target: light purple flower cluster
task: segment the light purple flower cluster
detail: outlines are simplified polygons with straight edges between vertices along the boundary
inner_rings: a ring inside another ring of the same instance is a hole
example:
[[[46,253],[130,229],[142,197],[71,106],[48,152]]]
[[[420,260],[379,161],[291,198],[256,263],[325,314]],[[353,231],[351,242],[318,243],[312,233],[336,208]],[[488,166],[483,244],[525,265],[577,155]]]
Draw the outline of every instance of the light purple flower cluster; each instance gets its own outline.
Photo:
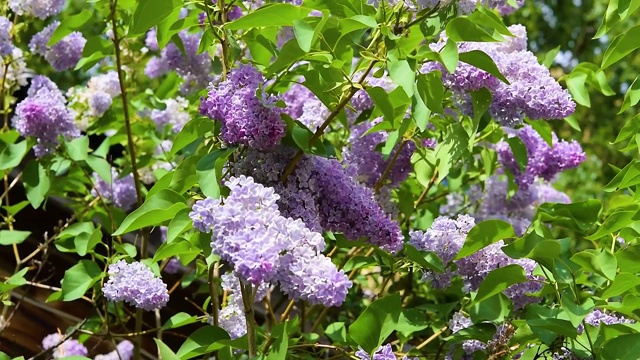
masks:
[[[267,150],[280,143],[285,134],[285,124],[281,117],[283,110],[275,105],[277,98],[264,93],[257,95],[264,80],[262,74],[251,65],[242,65],[230,72],[227,80],[210,85],[207,98],[203,98],[200,107],[200,113],[222,123],[221,138],[230,145],[246,145],[259,150]]]
[[[184,80],[180,90],[183,94],[188,94],[201,89],[205,88],[211,79],[211,58],[206,52],[198,54],[201,35],[196,33],[192,34],[184,30],[178,33],[184,47],[184,53],[173,43],[169,43],[162,51],[160,57],[154,57],[150,59],[145,68],[145,74],[151,78],[155,78],[173,70]],[[157,40],[154,41],[155,36],[147,34],[146,44],[152,49],[158,49]]]
[[[92,77],[87,83],[89,112],[91,116],[101,117],[110,107],[114,98],[120,94],[121,90],[117,72],[113,71],[109,71],[109,72]]]
[[[511,127],[521,123],[525,116],[533,120],[546,119],[562,119],[572,114],[575,109],[575,104],[572,100],[567,90],[563,89],[550,74],[548,69],[539,63],[534,54],[526,50],[526,29],[519,24],[508,27],[516,37],[507,39],[503,42],[495,43],[482,43],[468,42],[458,43],[460,53],[476,50],[481,50],[492,58],[503,76],[508,80],[509,84],[500,81],[491,75],[468,64],[461,62],[453,74],[449,74],[439,63],[427,63],[422,67],[422,72],[429,72],[435,70],[442,71],[444,84],[453,91],[459,107],[462,111],[468,114],[472,113],[470,92],[485,86],[492,94],[492,103],[489,110],[490,114],[503,125]],[[434,51],[440,51],[446,42],[446,36],[443,35],[438,43],[431,46]]]
[[[88,356],[88,351],[86,347],[78,341],[74,339],[70,339],[64,340],[65,336],[59,333],[54,333],[46,336],[42,341],[42,346],[44,350],[54,349],[52,353],[52,358],[56,359],[74,356]]]
[[[397,360],[397,358],[393,351],[391,344],[386,344],[379,347],[371,356],[365,351],[361,348],[355,353],[355,357],[361,360]],[[400,360],[411,360],[405,354]],[[417,356],[414,360],[418,360]]]
[[[34,53],[45,57],[48,63],[57,71],[63,71],[75,67],[82,55],[86,40],[80,32],[75,31],[61,39],[52,46],[48,46],[47,44],[60,23],[55,21],[33,36],[29,44],[30,50]]]
[[[459,276],[463,281],[463,291],[468,292],[477,290],[482,282],[490,272],[498,268],[513,264],[520,265],[525,271],[526,276],[532,280],[537,278],[532,274],[537,264],[531,259],[510,259],[501,249],[505,244],[501,241],[492,244],[466,257],[454,261],[455,257],[464,244],[468,233],[475,224],[475,220],[467,215],[460,215],[454,220],[442,216],[435,219],[430,229],[426,231],[410,231],[410,244],[420,251],[433,251],[441,258],[444,264],[448,264],[453,261],[456,266],[455,271],[450,268],[443,274],[428,272],[424,274],[424,280],[430,280],[435,288],[445,288],[449,286],[454,276]],[[528,303],[537,301],[537,299],[526,294],[538,292],[542,286],[538,283],[532,281],[513,285],[505,290],[505,294],[512,299],[515,308],[521,308]]]
[[[385,180],[391,188],[396,187],[407,178],[412,170],[411,157],[415,150],[415,144],[412,142],[408,142],[400,149],[400,145],[396,145],[386,161],[380,152],[376,150],[378,145],[386,141],[388,134],[385,130],[371,133],[364,135],[371,128],[383,120],[379,118],[369,122],[365,122],[357,125],[351,128],[351,134],[348,142],[351,146],[343,148],[343,155],[344,161],[348,166],[349,171],[353,173],[355,178],[372,188],[379,181],[394,157],[396,158]],[[400,151],[400,154],[396,157],[396,151]]]
[[[575,141],[567,142],[563,140],[559,141],[554,133],[551,147],[530,125],[526,125],[515,131],[517,135],[525,146],[527,151],[527,165],[523,173],[508,143],[504,141],[497,144],[496,147],[499,162],[515,176],[515,181],[521,188],[526,189],[533,184],[537,177],[550,181],[559,173],[565,170],[576,167],[587,158],[579,143]]]
[[[341,232],[349,239],[356,240],[362,237],[367,238],[369,242],[386,250],[395,252],[402,248],[403,238],[399,225],[393,221],[377,203],[371,190],[354,180],[338,160],[309,156],[304,156],[283,185],[280,181],[281,175],[295,154],[295,150],[289,148],[281,147],[271,152],[261,152],[254,150],[247,150],[243,156],[235,162],[232,171],[234,175],[250,174],[260,183],[273,187],[280,196],[278,203],[279,209],[285,216],[303,220],[309,228],[315,231],[328,231]]]
[[[455,312],[449,322],[449,329],[454,333],[472,326],[473,324],[470,318],[466,316],[460,312]],[[484,351],[488,345],[478,340],[466,340],[462,342],[462,349],[466,355],[470,355],[477,351]],[[452,357],[450,355],[445,359],[449,359]]]
[[[597,327],[602,324],[609,325],[625,323],[635,323],[635,321],[631,319],[627,319],[622,316],[617,316],[613,314],[603,311],[599,309],[595,309],[584,318],[585,322],[592,326]]]
[[[0,57],[8,56],[12,54],[15,47],[11,40],[11,32],[13,24],[8,18],[4,16],[0,16]]]
[[[93,360],[129,360],[133,358],[134,348],[134,344],[128,340],[124,340],[117,345],[115,350],[109,353],[105,354],[97,355]]]
[[[289,90],[283,94],[283,99],[287,105],[286,112],[295,120],[299,121],[312,131],[315,131],[324,121],[328,117],[330,113],[329,109],[325,106],[323,102],[319,99],[309,90],[304,86],[298,83],[294,83]]]
[[[59,143],[58,137],[62,136],[68,139],[79,136],[79,131],[74,123],[74,114],[66,107],[64,97],[55,84],[45,76],[35,76],[28,91],[28,96],[16,106],[15,115],[12,120],[14,128],[24,137],[33,136],[37,141],[34,150],[36,157],[41,157],[50,153],[56,148]]]
[[[461,14],[468,14],[472,12],[476,9],[477,5],[485,6],[491,9],[496,9],[504,16],[512,13],[524,5],[525,0],[516,0],[517,7],[514,7],[508,4],[508,0],[460,0],[457,5],[458,7],[458,12]],[[435,0],[426,0],[431,2],[435,2]]]
[[[93,175],[95,182],[91,193],[95,196],[101,196],[106,201],[110,201],[116,206],[126,211],[131,209],[137,200],[135,184],[133,174],[129,174],[121,178],[120,179],[118,171],[114,168],[112,168],[110,182],[107,182],[95,173]]]
[[[173,133],[178,133],[190,119],[190,115],[185,111],[188,107],[189,101],[181,97],[178,97],[174,99],[168,99],[164,101],[166,108],[163,110],[153,109],[151,113],[151,118],[156,124],[159,130],[163,130],[165,126],[169,125]]]
[[[49,17],[60,13],[66,4],[66,0],[9,0],[9,6],[12,11],[13,12],[18,15],[24,15],[33,16],[43,20]]]
[[[354,110],[361,112],[370,109],[374,107],[374,102],[366,91],[367,90],[358,90],[351,99],[350,103]],[[396,88],[396,86],[388,75],[386,73],[379,77],[375,77],[370,74],[366,77],[364,83],[366,87],[380,87],[386,91],[387,93],[390,92]],[[356,72],[355,79],[359,80],[362,73]]]
[[[164,307],[169,300],[169,295],[166,284],[159,278],[155,277],[152,271],[144,264],[140,262],[135,262],[128,264],[125,260],[122,260],[110,265],[108,269],[109,279],[104,285],[102,289],[105,297],[110,301],[118,302],[125,301],[131,305],[147,311],[152,311]]]
[[[245,317],[245,310],[240,288],[241,284],[239,279],[233,272],[221,275],[223,290],[229,293],[226,306],[222,307],[218,314],[219,326],[225,330],[230,335],[231,339],[235,339],[244,336],[247,332]],[[264,283],[258,286],[254,300],[255,303],[262,301],[266,295],[269,288],[268,284]]]
[[[208,199],[196,202],[190,215],[194,222],[195,227],[213,232],[211,245],[214,252],[233,266],[235,272],[241,280],[256,285],[264,283],[279,283],[282,291],[291,297],[327,306],[336,306],[342,304],[351,285],[343,271],[339,271],[331,261],[321,253],[324,249],[324,240],[320,233],[310,231],[300,219],[296,220],[280,215],[276,201],[280,198],[273,189],[254,182],[253,177],[232,177],[224,183],[230,188],[230,194],[224,201]]]

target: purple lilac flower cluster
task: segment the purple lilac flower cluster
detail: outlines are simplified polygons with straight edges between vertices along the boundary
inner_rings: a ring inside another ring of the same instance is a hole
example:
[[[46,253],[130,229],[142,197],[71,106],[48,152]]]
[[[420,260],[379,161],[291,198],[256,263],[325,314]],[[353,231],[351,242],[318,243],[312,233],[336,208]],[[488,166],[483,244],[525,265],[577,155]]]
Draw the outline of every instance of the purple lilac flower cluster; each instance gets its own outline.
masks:
[[[459,215],[456,221],[446,217],[437,217],[428,231],[410,231],[410,244],[422,251],[433,251],[442,259],[444,264],[448,264],[453,261],[456,266],[456,270],[448,269],[444,274],[428,272],[424,274],[424,279],[429,281],[437,288],[445,288],[449,286],[454,276],[459,276],[463,281],[463,291],[468,292],[477,290],[482,282],[490,272],[498,268],[513,264],[520,265],[525,271],[526,277],[533,281],[538,278],[532,274],[537,264],[531,259],[511,259],[500,249],[505,245],[502,241],[494,243],[466,257],[454,261],[455,257],[464,244],[467,234],[475,224],[475,220],[469,215]],[[541,287],[539,283],[532,281],[513,285],[505,290],[505,294],[512,299],[515,308],[520,308],[529,303],[537,301],[537,298],[531,297],[527,294],[539,291]]]
[[[87,95],[90,115],[96,117],[101,117],[111,106],[113,98],[120,95],[121,90],[118,75],[115,71],[110,71],[106,73],[94,76],[88,81],[87,86],[88,91]]]
[[[200,113],[222,123],[221,136],[224,141],[231,145],[246,145],[259,150],[267,150],[280,143],[285,134],[285,124],[281,117],[283,110],[275,105],[277,98],[264,93],[257,95],[264,81],[262,74],[257,69],[250,65],[243,65],[230,71],[227,81],[226,80],[210,86],[207,98],[203,98],[200,107]]]
[[[34,150],[36,157],[41,157],[50,153],[56,148],[59,142],[58,137],[62,136],[68,139],[79,136],[79,131],[74,123],[74,114],[66,107],[64,97],[54,82],[44,76],[35,76],[28,91],[28,96],[16,106],[15,115],[12,120],[14,128],[24,137],[31,136],[35,137],[37,141]]]
[[[54,333],[46,336],[42,341],[42,348],[46,350],[53,349],[52,358],[56,359],[74,356],[88,356],[88,351],[86,347],[78,341],[74,339],[70,339],[64,340],[65,336],[59,333]]]
[[[400,227],[377,204],[371,189],[360,184],[351,177],[338,160],[309,156],[304,156],[297,165],[294,172],[287,178],[286,185],[279,181],[281,175],[295,154],[295,149],[280,147],[271,152],[261,152],[249,149],[233,166],[232,173],[236,175],[251,174],[258,182],[273,187],[280,196],[278,203],[279,209],[285,216],[303,220],[309,228],[315,231],[328,231],[341,232],[348,238],[354,240],[364,237],[371,243],[389,251],[395,252],[402,248],[403,238]]]
[[[492,9],[496,9],[504,16],[513,12],[523,5],[525,0],[516,0],[517,7],[514,7],[509,4],[507,0],[459,0],[457,3],[458,14],[469,14],[475,10],[478,5],[484,6]],[[385,2],[394,7],[398,3],[403,2],[404,4],[409,10],[417,12],[427,9],[433,9],[436,7],[443,8],[451,4],[452,0],[386,0]],[[369,0],[368,3],[377,6],[383,1],[380,0]]]
[[[329,109],[307,88],[299,83],[294,83],[289,90],[284,93],[282,97],[287,106],[285,111],[295,120],[299,121],[312,131],[314,131],[320,126],[330,113]]]
[[[174,99],[168,99],[164,102],[167,107],[163,110],[153,109],[151,113],[151,118],[156,124],[159,130],[163,130],[165,126],[169,125],[172,132],[177,134],[190,119],[190,115],[185,111],[188,107],[189,101],[181,97],[178,97]]]
[[[221,276],[222,282],[222,287],[224,291],[228,292],[227,302],[226,306],[223,306],[218,314],[219,326],[225,330],[230,335],[231,339],[235,339],[244,336],[247,332],[245,317],[245,310],[240,288],[241,284],[239,278],[233,273],[228,273]],[[269,288],[268,284],[264,283],[259,286],[254,299],[255,303],[262,301],[266,295]]]
[[[370,187],[374,187],[381,178],[393,158],[396,158],[394,163],[385,179],[390,187],[395,188],[408,177],[412,169],[411,158],[415,150],[415,144],[411,142],[406,143],[401,149],[399,144],[394,149],[386,161],[382,154],[376,150],[377,146],[387,140],[388,133],[384,131],[375,132],[363,135],[374,126],[383,120],[379,118],[369,122],[365,122],[357,125],[351,128],[351,134],[348,142],[351,146],[343,148],[343,155],[344,161],[348,166],[349,171],[360,181]],[[397,157],[395,156],[398,151],[400,152]]]
[[[109,353],[105,354],[97,355],[93,360],[129,360],[133,358],[134,352],[134,344],[128,340],[124,340],[117,345],[115,350]]]
[[[76,31],[66,36],[51,46],[47,45],[53,34],[60,24],[60,21],[55,21],[33,36],[29,44],[30,50],[35,54],[43,56],[52,67],[57,71],[63,71],[75,67],[82,55],[86,40],[81,33]]]
[[[618,316],[614,314],[604,311],[600,309],[594,309],[584,319],[586,323],[594,327],[598,327],[602,324],[608,325],[621,324],[631,324],[636,322],[632,319],[628,319],[622,316]],[[584,330],[583,324],[580,324],[577,329],[578,333],[581,334]]]
[[[478,340],[463,340],[461,348],[464,354],[463,354],[462,359],[473,359],[472,354],[478,351],[492,353],[497,350],[505,348],[508,342],[513,335],[511,324],[500,324],[497,328],[496,333],[492,339],[485,343]],[[473,323],[470,318],[466,316],[461,312],[455,312],[449,322],[449,328],[454,334],[473,325]],[[454,357],[454,348],[445,356],[445,360],[452,360]]]
[[[506,168],[514,174],[516,182],[520,188],[526,189],[533,184],[536,178],[539,177],[547,181],[551,181],[559,173],[565,170],[576,167],[587,158],[579,143],[575,141],[567,142],[563,140],[559,142],[556,135],[552,133],[553,137],[553,146],[550,146],[530,125],[527,125],[515,131],[516,135],[522,142],[525,146],[527,151],[527,164],[525,170],[522,171],[509,145],[505,140],[496,145],[496,150],[498,154],[498,159],[502,166]]]
[[[11,33],[13,25],[11,21],[5,16],[0,16],[0,57],[8,56],[12,54],[15,47],[11,40]]]
[[[66,0],[9,0],[9,7],[16,15],[22,15],[33,16],[43,20],[51,16],[59,14],[66,4]]]
[[[184,80],[180,90],[184,94],[188,94],[201,89],[205,88],[211,79],[210,73],[211,69],[211,58],[206,52],[198,54],[201,34],[193,33],[193,34],[184,30],[178,33],[184,47],[184,53],[173,43],[169,43],[162,51],[160,56],[151,58],[147,64],[145,70],[145,74],[151,78],[156,78],[174,69],[178,75]],[[152,50],[157,50],[158,46],[154,29],[147,35],[146,44]]]
[[[110,301],[118,302],[125,301],[131,305],[147,311],[152,311],[164,307],[169,300],[169,295],[166,284],[159,278],[155,277],[152,271],[144,264],[139,262],[135,262],[128,264],[125,260],[122,260],[110,265],[108,269],[109,279],[104,285],[102,289],[105,297]]]
[[[326,306],[336,306],[342,304],[351,285],[343,271],[339,271],[329,258],[323,256],[324,240],[320,233],[309,230],[301,220],[295,220],[281,215],[276,202],[279,198],[274,189],[254,182],[253,178],[241,176],[231,178],[224,183],[230,190],[230,194],[224,201],[208,199],[196,202],[190,215],[198,229],[213,232],[211,245],[214,252],[233,266],[235,272],[241,280],[256,285],[264,283],[278,283],[282,291],[291,297]]]
[[[111,202],[116,206],[126,211],[131,209],[136,202],[137,198],[134,178],[132,173],[120,178],[118,172],[115,168],[111,168],[111,178],[109,182],[103,179],[96,173],[93,174],[95,182],[91,193],[95,196],[100,196],[107,201]]]
[[[376,349],[372,356],[365,351],[361,348],[355,353],[355,357],[361,360],[397,360],[397,358],[393,351],[391,344],[385,344]],[[412,360],[405,355],[400,360]],[[413,360],[417,360],[417,357],[413,359]]]
[[[513,25],[508,28],[516,36],[499,43],[482,43],[468,42],[458,43],[460,53],[476,50],[481,50],[492,58],[503,76],[508,80],[509,84],[500,81],[493,76],[468,64],[461,62],[454,73],[450,74],[440,64],[432,62],[427,63],[422,67],[422,72],[428,72],[438,70],[442,71],[444,84],[453,91],[459,107],[464,113],[471,114],[472,110],[470,92],[484,87],[492,92],[492,103],[489,110],[490,114],[503,125],[511,127],[520,124],[525,116],[533,120],[546,119],[562,119],[572,114],[575,109],[575,104],[572,100],[567,90],[563,89],[550,74],[548,69],[539,63],[534,54],[526,50],[526,29],[520,25]],[[434,51],[440,51],[446,42],[446,36],[442,35],[439,42],[431,46]]]

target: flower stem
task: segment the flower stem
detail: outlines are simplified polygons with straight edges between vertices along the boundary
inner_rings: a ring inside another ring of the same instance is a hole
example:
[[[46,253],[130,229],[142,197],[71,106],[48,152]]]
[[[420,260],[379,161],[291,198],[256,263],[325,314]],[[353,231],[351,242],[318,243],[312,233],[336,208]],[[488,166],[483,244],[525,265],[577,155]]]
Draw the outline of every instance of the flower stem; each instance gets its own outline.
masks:
[[[249,358],[257,356],[256,328],[255,319],[253,305],[254,301],[253,297],[252,284],[245,284],[241,281],[240,287],[242,295],[243,303],[245,310],[245,314],[247,329],[247,334]]]

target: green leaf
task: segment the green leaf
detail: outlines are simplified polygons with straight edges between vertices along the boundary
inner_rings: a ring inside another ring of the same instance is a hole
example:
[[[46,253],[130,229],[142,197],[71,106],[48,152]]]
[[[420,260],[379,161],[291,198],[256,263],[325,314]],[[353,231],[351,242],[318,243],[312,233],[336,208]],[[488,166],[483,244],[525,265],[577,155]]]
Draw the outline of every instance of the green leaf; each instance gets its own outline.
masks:
[[[548,68],[550,68],[553,64],[555,59],[561,48],[560,44],[558,46],[550,50],[545,54],[544,58],[540,59],[541,64]]]
[[[107,184],[111,184],[113,179],[112,178],[111,165],[103,158],[90,155],[85,160],[85,161],[93,171],[97,173],[99,177],[107,183]]]
[[[477,224],[469,231],[464,244],[454,259],[460,259],[470,255],[485,247],[501,240],[516,237],[515,233],[511,224],[501,220],[494,219],[484,221]]]
[[[347,344],[348,342],[347,335],[347,331],[344,322],[336,322],[327,326],[324,332],[326,336],[328,336],[334,343],[341,344]]]
[[[420,97],[429,110],[439,113],[444,113],[443,102],[443,97],[445,90],[442,81],[440,71],[433,71],[426,74],[418,75],[416,84],[417,86],[418,93]]]
[[[355,269],[359,269],[365,267],[375,264],[376,264],[376,261],[374,257],[370,256],[355,256],[351,258],[350,258],[344,266],[343,269],[346,272],[348,272]]]
[[[177,213],[175,217],[171,221],[168,227],[166,243],[172,243],[178,236],[193,225],[192,220],[189,215],[191,208],[185,208]]]
[[[233,152],[235,148],[226,148],[224,149],[219,149],[202,157],[202,159],[197,163],[196,170],[199,185],[203,193],[208,197],[217,198],[220,196],[220,181],[222,174],[222,168],[227,159]]]
[[[529,281],[525,275],[524,270],[520,265],[513,264],[491,271],[482,282],[474,299],[473,298],[473,303],[478,303],[502,292],[510,286],[515,284]]]
[[[472,100],[473,112],[473,117],[474,121],[479,122],[479,121],[489,108],[491,104],[492,98],[491,92],[485,88],[478,89],[480,90],[470,92]]]
[[[388,59],[388,67],[389,75],[393,82],[401,87],[405,91],[406,95],[410,97],[413,95],[415,79],[415,71],[412,69],[407,60],[394,60]]]
[[[210,119],[202,117],[197,117],[185,124],[181,131],[176,136],[171,149],[168,155],[170,157],[174,156],[177,152],[195,141],[208,132],[213,130],[214,125],[214,121]]]
[[[314,41],[315,30],[310,24],[303,20],[297,19],[293,21],[293,28],[296,40],[298,41],[298,44],[303,51],[309,52]]]
[[[247,30],[256,27],[263,27],[276,26],[280,27],[293,25],[294,20],[304,19],[308,15],[311,10],[307,8],[284,3],[268,4],[260,8],[255,11],[243,16],[236,20],[226,24],[225,27],[230,30]]]
[[[384,121],[389,123],[393,123],[395,117],[393,105],[390,101],[388,92],[380,87],[367,87],[366,91],[373,101],[376,107],[381,111],[383,115]]]
[[[614,143],[616,144],[629,139],[635,136],[640,132],[640,114],[634,116],[629,118],[623,127],[620,131]]]
[[[640,183],[640,161],[636,160],[633,160],[628,164],[620,171],[616,175],[603,189],[604,191],[609,192],[616,191],[634,186]],[[637,120],[634,116],[634,120]]]
[[[348,332],[350,337],[367,352],[370,353],[379,347],[393,331],[397,324],[400,317],[401,307],[401,301],[400,296],[397,292],[396,294],[386,296],[375,301],[367,307],[351,326],[349,326]]]
[[[197,317],[184,312],[181,312],[168,319],[162,327],[163,330],[173,329],[197,322]]]
[[[0,170],[4,170],[11,169],[19,165],[29,149],[28,145],[27,140],[24,140],[16,144],[10,143],[5,146],[0,142]]]
[[[66,270],[62,283],[62,301],[72,301],[80,298],[102,277],[103,273],[100,267],[94,261],[86,260],[80,260],[79,263]]]
[[[38,208],[43,202],[50,187],[50,172],[40,163],[32,160],[28,163],[23,172],[23,180],[27,198],[33,207],[34,208]]]
[[[602,203],[598,200],[593,199],[582,202],[578,202],[570,204],[550,203],[541,204],[535,217],[542,221],[585,231],[592,227],[598,220],[599,215],[602,208]]]
[[[70,141],[66,143],[67,153],[72,160],[77,161],[81,161],[86,160],[88,156],[89,146],[89,138],[86,136],[81,136]]]
[[[285,360],[287,356],[288,342],[288,338],[287,327],[288,321],[277,325],[271,335],[275,340],[267,357],[267,360]]]
[[[180,360],[180,357],[179,357],[165,344],[160,340],[156,338],[154,338],[154,342],[155,341],[158,348],[158,353],[160,357],[160,359],[165,360]]]
[[[604,291],[600,297],[604,299],[608,299],[614,297],[622,295],[629,290],[634,288],[640,285],[640,277],[633,274],[627,273],[621,273],[616,276],[614,280],[608,288]]]
[[[610,280],[614,280],[616,276],[617,266],[617,258],[606,250],[601,251],[589,249],[577,253],[571,257],[571,261],[580,266],[586,271],[598,274]]]
[[[612,65],[622,59],[629,54],[640,47],[640,42],[636,41],[640,36],[640,24],[619,35],[615,38],[604,53],[601,68],[604,69]]]
[[[619,211],[615,212],[609,216],[595,233],[585,238],[592,240],[596,240],[606,235],[614,233],[631,224],[638,220],[637,211],[633,210],[631,211]]]
[[[64,19],[56,29],[48,41],[47,45],[50,46],[56,43],[74,31],[80,29],[90,22],[93,16],[93,13],[87,9],[83,9],[80,13],[70,16]]]
[[[446,70],[450,73],[454,73],[457,67],[459,59],[458,48],[456,43],[448,38],[446,43],[439,53],[440,62],[445,66]]]
[[[403,309],[395,329],[406,337],[410,336],[411,334],[422,330],[430,326],[430,322],[426,315],[423,311],[413,308],[415,309]]]
[[[187,207],[186,202],[183,196],[170,189],[164,189],[147,199],[142,206],[127,216],[120,226],[113,235],[115,236],[130,232],[147,226],[158,225],[165,221],[173,218],[181,210]]]
[[[632,245],[619,251],[615,253],[619,268],[621,272],[625,273],[635,273],[640,272],[640,263],[638,260],[640,257],[640,245]]]
[[[96,64],[104,58],[114,53],[114,47],[113,42],[105,39],[100,35],[96,35],[91,37],[88,37],[82,53],[82,57],[75,66],[75,70],[83,69],[87,70]]]
[[[143,34],[148,30],[159,24],[172,13],[174,9],[182,5],[182,1],[178,0],[138,0],[137,5],[132,16],[128,36],[133,37]]]
[[[528,122],[529,124],[540,135],[550,147],[553,147],[553,136],[552,134],[553,132],[548,122],[544,121],[537,121],[533,120],[535,121],[530,121]]]
[[[640,334],[626,334],[617,336],[604,343],[598,355],[600,359],[623,360],[636,360],[640,351]]]
[[[181,254],[194,253],[198,253],[199,251],[192,243],[187,240],[181,239],[181,240],[170,242],[172,243],[165,243],[160,246],[154,255],[153,261],[156,262]]]
[[[89,252],[93,250],[96,245],[102,240],[102,234],[100,229],[96,229],[93,222],[82,222],[71,225],[62,231],[56,240],[56,246],[60,242],[64,242],[64,240],[69,239],[73,241],[73,248],[80,256],[84,256]]]
[[[445,271],[445,266],[439,256],[435,252],[427,251],[418,251],[413,245],[405,244],[403,250],[408,259],[412,260],[423,268],[442,273]]]
[[[511,137],[506,140],[509,145],[512,152],[521,172],[524,172],[528,164],[528,152],[526,147],[522,140],[516,136],[515,137]]]
[[[505,83],[509,85],[509,82],[500,72],[498,68],[492,58],[485,53],[479,50],[471,50],[473,51],[463,52],[459,54],[459,60],[473,66],[477,68],[485,71],[499,79]]]
[[[11,230],[0,230],[0,245],[6,245],[19,244],[23,242],[27,239],[31,232],[27,231]]]
[[[498,323],[507,320],[513,307],[511,300],[503,293],[498,293],[478,303],[473,303],[468,309],[469,314],[474,323],[479,323],[483,321],[489,321],[494,323]]]
[[[200,328],[191,334],[185,341],[177,352],[178,357],[183,360],[189,359],[200,356],[223,347],[224,345],[218,342],[224,340],[230,340],[230,338],[226,331],[218,327],[208,325]]]
[[[566,83],[567,87],[573,98],[577,103],[586,107],[591,107],[590,99],[588,91],[585,84],[589,75],[583,72],[572,72],[566,79]]]
[[[446,34],[451,41],[460,42],[464,41],[483,42],[496,42],[504,40],[501,36],[495,37],[490,34],[481,27],[467,18],[462,17],[458,17],[449,22],[446,27]]]

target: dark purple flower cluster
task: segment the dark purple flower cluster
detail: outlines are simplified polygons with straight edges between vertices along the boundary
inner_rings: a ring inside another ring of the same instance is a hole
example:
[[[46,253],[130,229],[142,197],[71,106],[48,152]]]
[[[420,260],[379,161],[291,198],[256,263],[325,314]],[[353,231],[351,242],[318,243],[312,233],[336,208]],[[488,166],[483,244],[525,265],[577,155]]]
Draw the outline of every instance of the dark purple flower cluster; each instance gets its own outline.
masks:
[[[379,181],[394,157],[396,158],[385,180],[388,184],[392,188],[397,186],[407,178],[412,170],[411,157],[415,150],[415,144],[411,142],[406,143],[401,149],[399,144],[394,149],[386,160],[380,152],[375,150],[378,146],[386,141],[388,134],[386,131],[375,132],[363,135],[370,129],[383,120],[379,118],[369,122],[365,122],[357,125],[351,128],[351,134],[349,140],[349,146],[343,149],[343,155],[344,161],[348,166],[349,171],[353,173],[355,178],[372,188]],[[397,157],[396,156],[396,151],[400,151]]]
[[[211,57],[205,52],[198,55],[201,35],[196,33],[192,34],[184,30],[179,33],[184,49],[184,53],[173,43],[169,43],[162,51],[160,57],[154,57],[150,59],[145,68],[145,74],[151,78],[155,78],[173,70],[183,79],[183,83],[180,89],[182,93],[187,94],[205,88],[211,80]],[[157,41],[155,35],[155,30],[151,30],[147,35],[145,42],[148,47],[153,50],[158,48]]]
[[[109,279],[104,285],[102,289],[105,297],[110,301],[118,302],[125,301],[131,305],[147,311],[152,311],[164,307],[169,300],[169,295],[166,284],[159,278],[154,275],[150,268],[140,262],[135,262],[128,264],[125,260],[122,260],[110,265],[108,269]]]
[[[199,227],[213,233],[211,246],[213,251],[230,264],[241,280],[256,285],[267,283],[278,283],[283,292],[293,298],[327,306],[337,306],[342,304],[351,285],[349,280],[342,270],[338,270],[331,260],[322,254],[325,245],[322,235],[308,229],[300,219],[295,220],[281,215],[276,202],[279,198],[274,189],[254,182],[253,177],[231,177],[225,184],[231,190],[223,204],[221,199],[205,199],[206,205],[201,207],[198,201],[189,215]]]
[[[497,144],[496,147],[499,162],[506,168],[513,173],[515,177],[515,181],[521,188],[526,189],[533,184],[536,178],[541,178],[547,181],[551,181],[559,173],[565,170],[576,167],[587,158],[579,143],[575,141],[567,142],[563,140],[559,142],[554,133],[551,147],[530,125],[526,125],[515,131],[517,135],[525,146],[527,151],[527,165],[523,173],[508,143],[504,141]]]
[[[521,123],[525,116],[531,119],[562,119],[572,114],[575,109],[575,104],[572,100],[567,90],[563,89],[550,74],[548,69],[539,63],[534,54],[526,50],[526,29],[520,25],[509,26],[510,31],[517,36],[498,43],[479,43],[469,42],[457,44],[461,53],[480,49],[492,58],[503,76],[508,80],[509,84],[500,81],[491,75],[468,64],[461,62],[453,74],[449,74],[441,65],[434,63],[428,63],[423,66],[422,71],[427,72],[435,70],[441,70],[443,74],[443,80],[446,86],[452,90],[461,110],[469,115],[472,110],[469,92],[484,87],[492,92],[492,103],[489,110],[490,114],[503,125],[512,127]],[[446,42],[446,36],[442,36],[440,42],[431,46],[434,51],[440,50]]]
[[[283,110],[275,105],[277,98],[261,92],[261,86],[264,81],[262,74],[251,65],[241,65],[240,67],[232,70],[226,80],[210,86],[207,98],[203,98],[200,107],[200,113],[222,123],[221,138],[230,145],[246,145],[259,150],[267,150],[280,143],[285,134],[286,126],[281,117]]]
[[[439,255],[445,265],[453,261],[456,270],[448,269],[444,274],[427,272],[423,279],[428,280],[437,288],[445,288],[449,286],[453,277],[458,275],[463,281],[463,288],[464,292],[476,291],[482,282],[490,272],[498,268],[513,264],[520,265],[525,271],[526,276],[532,280],[538,278],[532,274],[537,264],[531,259],[511,259],[501,249],[505,244],[501,241],[490,245],[462,259],[453,260],[465,242],[468,233],[475,224],[475,220],[467,215],[459,215],[456,221],[445,217],[438,217],[427,231],[410,231],[410,244],[422,251],[432,251]],[[521,308],[528,303],[537,301],[537,298],[526,295],[539,291],[541,287],[539,283],[532,281],[513,285],[505,290],[505,294],[511,298],[515,308]]]
[[[33,36],[29,44],[30,50],[35,54],[43,56],[52,67],[57,71],[62,71],[75,67],[82,55],[86,40],[81,33],[76,31],[66,36],[51,46],[47,45],[52,35],[60,24],[58,21],[55,21]]]
[[[95,173],[93,175],[95,181],[92,193],[95,196],[101,196],[106,201],[110,201],[116,206],[126,211],[131,209],[137,200],[134,178],[132,174],[120,178],[118,172],[114,167],[110,170],[112,175],[110,181],[106,181]]]
[[[28,91],[28,96],[16,106],[15,115],[12,120],[14,127],[23,137],[32,136],[37,140],[34,150],[36,157],[41,157],[52,152],[58,145],[60,136],[71,138],[79,136],[79,131],[74,122],[74,114],[66,107],[64,97],[55,84],[45,76],[35,76]]]
[[[362,237],[367,238],[369,242],[386,250],[396,252],[402,248],[403,238],[399,225],[392,220],[376,202],[373,192],[367,187],[360,184],[351,177],[341,163],[334,159],[306,156],[302,158],[283,186],[279,178],[296,152],[291,148],[279,148],[272,152],[247,151],[234,165],[232,172],[237,175],[250,174],[260,183],[273,187],[280,196],[278,203],[280,210],[285,216],[303,220],[309,228],[315,231],[327,231],[342,232],[347,238],[355,240]]]

